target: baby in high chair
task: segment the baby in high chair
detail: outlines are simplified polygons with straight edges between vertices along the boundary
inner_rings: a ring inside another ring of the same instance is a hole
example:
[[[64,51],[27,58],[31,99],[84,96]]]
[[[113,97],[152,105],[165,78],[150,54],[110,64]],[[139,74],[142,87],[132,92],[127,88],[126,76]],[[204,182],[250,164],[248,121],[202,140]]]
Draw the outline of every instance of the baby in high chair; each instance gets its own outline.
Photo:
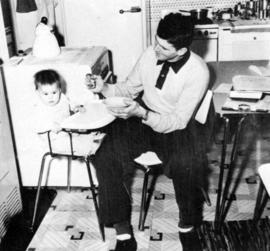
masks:
[[[71,108],[70,102],[62,90],[62,77],[55,70],[49,69],[38,71],[34,76],[34,82],[37,96],[37,100],[34,107],[35,124],[34,126],[36,132],[47,147],[48,144],[47,134],[43,132],[52,131],[50,133],[53,152],[63,152],[70,153],[70,141],[67,133],[62,131],[61,123],[73,113],[80,112],[85,112],[85,107],[78,105]],[[92,153],[97,150],[99,142],[106,135],[99,133],[93,132],[89,134],[73,134],[73,146],[75,154],[82,153]]]

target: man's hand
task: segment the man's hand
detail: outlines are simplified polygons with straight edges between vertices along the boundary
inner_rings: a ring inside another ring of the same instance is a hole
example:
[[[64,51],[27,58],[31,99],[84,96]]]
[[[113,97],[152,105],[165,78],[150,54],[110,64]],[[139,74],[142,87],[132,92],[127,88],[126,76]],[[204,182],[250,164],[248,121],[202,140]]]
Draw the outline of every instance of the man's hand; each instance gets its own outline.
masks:
[[[103,89],[105,84],[104,83],[103,79],[99,75],[95,75],[88,73],[85,77],[85,84],[88,89],[95,93],[100,93]]]
[[[131,99],[125,97],[124,102],[127,106],[122,108],[117,108],[107,107],[111,114],[119,118],[126,119],[130,118],[131,117],[138,117],[142,118],[145,116],[146,112],[146,110],[142,107],[135,101]]]

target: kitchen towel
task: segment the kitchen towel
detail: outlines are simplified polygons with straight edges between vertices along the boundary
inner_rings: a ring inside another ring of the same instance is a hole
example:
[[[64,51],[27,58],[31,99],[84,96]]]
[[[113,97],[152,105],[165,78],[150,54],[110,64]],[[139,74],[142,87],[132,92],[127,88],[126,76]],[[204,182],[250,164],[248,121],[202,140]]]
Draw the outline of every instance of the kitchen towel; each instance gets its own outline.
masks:
[[[37,6],[35,0],[17,0],[16,12],[23,13],[25,13],[35,11],[37,10]]]

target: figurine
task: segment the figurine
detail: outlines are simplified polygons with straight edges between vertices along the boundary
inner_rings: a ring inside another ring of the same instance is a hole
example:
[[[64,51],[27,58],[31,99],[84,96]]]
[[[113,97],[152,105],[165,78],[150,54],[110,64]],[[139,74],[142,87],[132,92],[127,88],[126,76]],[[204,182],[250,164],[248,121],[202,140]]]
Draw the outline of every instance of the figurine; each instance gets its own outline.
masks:
[[[47,26],[47,21],[48,21],[46,17],[41,17],[41,22],[37,25],[35,33],[36,35],[33,46],[33,54],[35,57],[42,58],[50,58],[55,57],[60,54],[60,48],[58,44],[57,40],[55,36],[52,32],[52,28],[48,25]]]

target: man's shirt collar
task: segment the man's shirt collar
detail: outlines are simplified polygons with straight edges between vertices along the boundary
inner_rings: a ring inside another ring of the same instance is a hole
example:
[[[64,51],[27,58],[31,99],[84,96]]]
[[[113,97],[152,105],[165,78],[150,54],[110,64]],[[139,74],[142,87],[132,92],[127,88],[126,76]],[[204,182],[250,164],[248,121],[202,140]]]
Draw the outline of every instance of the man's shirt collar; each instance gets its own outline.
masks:
[[[168,63],[171,68],[172,68],[175,73],[177,73],[188,60],[190,56],[190,50],[189,50],[183,55],[184,56],[177,61],[175,62],[162,61],[160,60],[157,61],[157,65],[163,64],[165,62],[167,65]]]

